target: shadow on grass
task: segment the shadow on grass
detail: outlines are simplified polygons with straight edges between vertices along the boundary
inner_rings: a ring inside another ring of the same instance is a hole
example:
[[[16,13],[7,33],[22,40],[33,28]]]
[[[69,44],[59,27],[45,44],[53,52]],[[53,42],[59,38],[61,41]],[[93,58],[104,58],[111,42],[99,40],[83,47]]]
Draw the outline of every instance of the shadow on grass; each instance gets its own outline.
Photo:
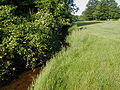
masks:
[[[81,26],[89,25],[94,24],[101,23],[103,22],[96,22],[90,21],[92,22],[88,21],[90,22],[78,22],[76,23],[78,27]]]

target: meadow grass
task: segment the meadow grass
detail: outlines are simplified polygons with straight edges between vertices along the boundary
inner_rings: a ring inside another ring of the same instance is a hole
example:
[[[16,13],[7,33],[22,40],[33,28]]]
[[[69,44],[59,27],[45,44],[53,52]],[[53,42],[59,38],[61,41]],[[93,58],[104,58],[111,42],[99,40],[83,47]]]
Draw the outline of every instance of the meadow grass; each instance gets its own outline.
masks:
[[[112,22],[102,22],[87,24],[85,26],[83,21],[81,25],[78,21],[73,27],[72,26],[69,30],[70,33],[66,40],[70,45],[71,46],[67,48],[67,50],[64,49],[60,52],[54,57],[49,62],[41,73],[37,78],[34,83],[34,84],[31,85],[29,89],[34,90],[120,90],[120,22],[116,21]],[[86,22],[89,23],[91,22]]]

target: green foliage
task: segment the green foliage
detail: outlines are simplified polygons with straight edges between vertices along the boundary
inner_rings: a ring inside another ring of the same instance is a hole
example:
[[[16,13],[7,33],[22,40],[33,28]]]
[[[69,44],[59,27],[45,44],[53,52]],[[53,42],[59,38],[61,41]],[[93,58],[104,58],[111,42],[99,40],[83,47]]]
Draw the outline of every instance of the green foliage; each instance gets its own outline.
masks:
[[[81,16],[73,15],[72,17],[72,21],[76,23],[78,21],[83,21],[84,20],[82,14]]]
[[[41,26],[46,27],[50,30],[45,31],[47,32],[45,33],[50,33],[50,34],[52,38],[50,42],[52,42],[49,45],[49,47],[51,47],[50,51],[54,51],[51,53],[55,53],[55,51],[59,48],[62,43],[61,40],[64,40],[64,38],[67,33],[67,29],[71,24],[70,25],[71,19],[70,20],[71,16],[71,15],[67,5],[64,1],[65,0],[58,1],[60,0],[50,0],[52,1],[47,0],[41,1],[39,0],[35,2],[37,5],[36,7],[40,8],[38,9],[38,13],[36,13],[33,17],[35,18],[35,22],[38,23],[40,23]]]
[[[64,42],[65,36],[66,36],[68,27],[71,25],[71,16],[69,8],[65,0],[60,0],[62,1],[56,0],[45,0],[43,1],[39,0],[35,0],[33,4],[33,1],[31,4],[26,1],[26,4],[19,0],[16,2],[12,0],[4,0],[2,3],[4,4],[0,6],[0,53],[0,85],[2,84],[1,82],[4,81],[8,80],[12,76],[16,75],[16,73],[27,68],[33,68],[39,65],[41,65],[45,63],[55,52],[59,50],[61,46]],[[22,14],[24,14],[24,10],[22,9],[28,10],[28,5],[30,10],[34,12],[27,12],[25,16]],[[37,10],[34,9],[38,8],[37,9]]]
[[[115,19],[119,19],[120,17],[119,9],[120,11],[120,9],[118,5],[115,1],[116,0],[99,0],[101,1],[97,0],[90,0],[87,5],[87,9],[83,12],[83,16],[85,20],[100,20]]]
[[[86,6],[88,7],[86,9],[83,13],[85,19],[88,20],[93,20],[94,19],[93,15],[96,5],[97,2],[98,4],[98,0],[89,0],[88,4]]]
[[[0,83],[2,78],[3,81],[4,79],[7,80],[8,78],[8,77],[12,76],[13,72],[13,68],[16,71],[18,71],[22,69],[24,70],[26,68],[34,68],[38,63],[44,64],[42,63],[46,61],[42,61],[46,58],[46,53],[48,48],[46,47],[50,37],[48,34],[41,33],[45,31],[44,30],[42,27],[36,27],[36,23],[26,22],[28,23],[18,25],[14,25],[4,28],[3,28],[0,30],[5,32],[4,33],[2,36],[3,39],[2,39],[0,47],[1,50],[0,55],[1,58],[0,63],[1,63],[0,70],[2,70],[2,75],[0,75],[1,76],[3,76],[3,78],[0,77]],[[47,57],[49,57],[48,55]]]

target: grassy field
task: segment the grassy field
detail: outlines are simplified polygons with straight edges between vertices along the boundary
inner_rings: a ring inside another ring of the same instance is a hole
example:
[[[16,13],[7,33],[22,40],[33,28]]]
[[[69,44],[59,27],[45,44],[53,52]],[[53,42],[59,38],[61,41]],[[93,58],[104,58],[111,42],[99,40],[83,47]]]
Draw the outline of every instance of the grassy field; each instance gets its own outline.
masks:
[[[31,90],[120,90],[120,22],[116,21],[113,22],[83,22],[81,23],[77,22],[74,26],[69,29],[70,34],[67,38],[66,40],[70,45],[71,46],[67,48],[67,50],[64,49],[60,52],[54,57],[53,57],[47,65],[42,72],[31,87]]]

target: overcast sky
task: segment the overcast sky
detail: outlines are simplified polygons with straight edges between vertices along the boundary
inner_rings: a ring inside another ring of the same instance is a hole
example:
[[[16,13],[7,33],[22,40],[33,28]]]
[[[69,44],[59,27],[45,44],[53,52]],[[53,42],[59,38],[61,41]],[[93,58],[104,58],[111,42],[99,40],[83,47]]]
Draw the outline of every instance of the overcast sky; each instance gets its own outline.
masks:
[[[85,9],[86,8],[86,4],[87,4],[89,0],[74,0],[74,2],[77,6],[78,8],[79,6],[79,11],[75,14],[77,15],[81,15],[82,13]],[[118,3],[120,6],[120,0],[116,0]]]

